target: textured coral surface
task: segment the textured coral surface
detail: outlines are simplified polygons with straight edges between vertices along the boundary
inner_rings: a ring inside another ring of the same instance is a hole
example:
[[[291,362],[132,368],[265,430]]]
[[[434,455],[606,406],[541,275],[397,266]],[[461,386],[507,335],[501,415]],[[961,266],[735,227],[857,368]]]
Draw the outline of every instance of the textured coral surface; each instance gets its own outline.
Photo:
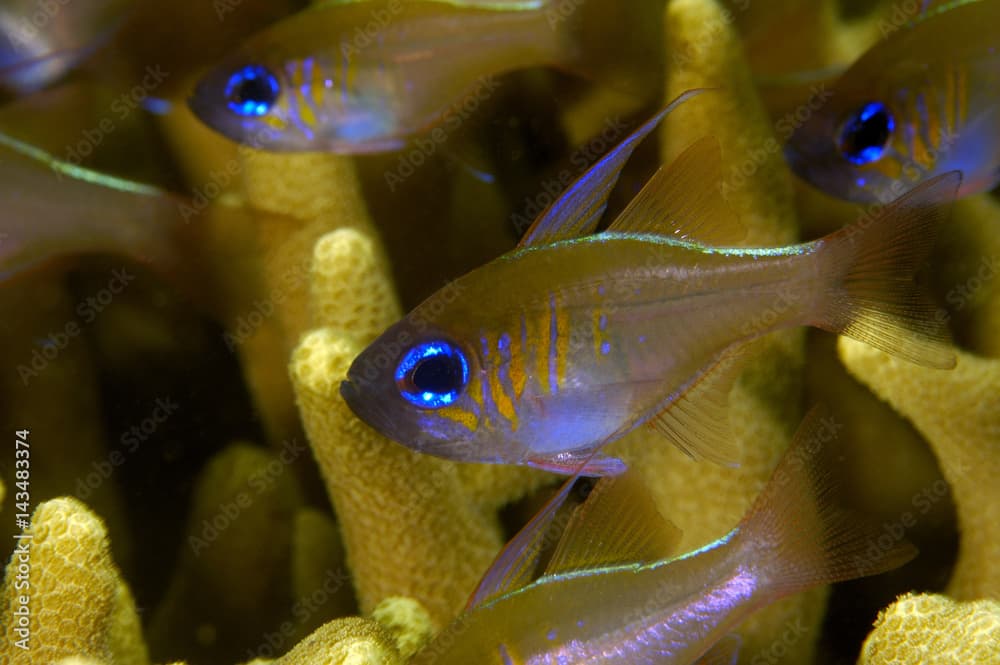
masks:
[[[138,278],[87,321],[79,308],[107,288],[109,271],[134,268],[116,256],[62,261],[0,287],[2,363],[0,412],[10,431],[32,430],[30,566],[15,549],[6,565],[0,610],[0,662],[72,665],[280,663],[284,665],[400,665],[456,616],[504,541],[539,508],[557,479],[534,469],[456,463],[416,454],[364,426],[342,402],[337,388],[354,356],[403,312],[465,271],[511,248],[568,161],[579,174],[579,158],[595,159],[626,131],[666,100],[692,87],[716,87],[674,112],[624,173],[618,207],[648,172],[706,134],[716,136],[723,150],[722,192],[747,229],[745,245],[775,245],[818,235],[857,218],[859,210],[796,182],[781,159],[786,113],[808,113],[810,91],[768,84],[786,74],[848,63],[920,3],[673,1],[635,4],[651,20],[627,47],[665,68],[645,105],[622,93],[539,70],[510,75],[461,131],[395,183],[409,152],[364,156],[266,154],[235,146],[211,133],[182,107],[153,125],[132,112],[106,137],[92,164],[146,174],[159,162],[176,164],[171,183],[207,206],[187,242],[200,297],[177,295],[178,280],[135,266]],[[840,663],[860,657],[863,663],[1000,663],[1000,360],[1000,290],[994,285],[1000,253],[1000,206],[986,195],[959,202],[925,280],[955,338],[959,362],[953,371],[924,369],[828,333],[785,331],[753,343],[730,396],[730,424],[740,452],[738,469],[690,460],[651,429],[639,428],[612,450],[641,470],[662,512],[683,529],[682,550],[698,548],[732,529],[761,489],[808,405],[824,400],[839,420],[846,499],[881,523],[888,543],[906,536],[920,545],[922,556],[897,573],[792,597],[760,611],[741,627],[740,663]],[[192,36],[164,64],[172,73],[160,95],[183,97],[204,63],[293,3],[243,2],[177,3]],[[0,533],[14,541],[17,488],[11,449],[0,454]],[[29,650],[17,646],[21,578],[30,581]],[[170,155],[135,166],[132,142]],[[127,48],[146,63],[156,39],[139,37]],[[37,132],[59,156],[61,145],[51,132]],[[110,117],[109,105],[93,101],[87,112]],[[494,184],[469,174],[476,170],[496,171]]]
[[[880,613],[873,632],[865,642],[860,662],[866,665],[916,665],[924,663],[1000,663],[1000,602],[989,600],[959,602],[944,596],[932,594],[907,594]]]

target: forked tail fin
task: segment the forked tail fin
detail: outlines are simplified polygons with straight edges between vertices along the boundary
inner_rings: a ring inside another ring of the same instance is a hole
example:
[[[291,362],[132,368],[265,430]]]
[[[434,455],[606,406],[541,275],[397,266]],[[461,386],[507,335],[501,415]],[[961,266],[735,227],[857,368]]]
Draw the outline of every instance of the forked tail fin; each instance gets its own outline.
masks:
[[[916,556],[916,548],[899,533],[886,533],[877,526],[833,505],[834,485],[828,462],[839,425],[836,420],[822,409],[814,408],[800,426],[791,445],[772,475],[767,485],[739,526],[738,531],[742,546],[755,563],[769,601],[820,585],[877,574],[900,566]]]
[[[818,241],[822,275],[827,290],[811,324],[860,340],[888,353],[921,365],[940,368],[954,368],[956,358],[947,345],[948,332],[943,320],[935,316],[934,306],[918,294],[913,281],[914,274],[930,253],[941,227],[947,219],[962,178],[960,171],[953,171],[926,181],[884,208],[880,213],[865,218]]]

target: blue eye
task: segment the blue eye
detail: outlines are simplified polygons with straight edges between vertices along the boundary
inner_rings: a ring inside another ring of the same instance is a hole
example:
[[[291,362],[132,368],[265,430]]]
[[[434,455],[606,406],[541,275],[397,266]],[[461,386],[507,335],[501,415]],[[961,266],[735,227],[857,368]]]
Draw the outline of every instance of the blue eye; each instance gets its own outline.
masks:
[[[396,368],[395,378],[401,394],[407,400],[420,407],[434,409],[453,403],[467,384],[469,375],[468,363],[463,352],[455,345],[445,341],[418,344],[406,354]]]
[[[843,123],[838,143],[839,151],[847,160],[856,165],[864,165],[880,159],[893,132],[895,123],[890,110],[881,102],[869,102],[864,105]]]
[[[228,106],[235,113],[242,116],[261,116],[266,114],[278,97],[280,89],[279,83],[275,75],[265,67],[258,65],[246,65],[235,72],[231,75],[226,85],[225,94]]]

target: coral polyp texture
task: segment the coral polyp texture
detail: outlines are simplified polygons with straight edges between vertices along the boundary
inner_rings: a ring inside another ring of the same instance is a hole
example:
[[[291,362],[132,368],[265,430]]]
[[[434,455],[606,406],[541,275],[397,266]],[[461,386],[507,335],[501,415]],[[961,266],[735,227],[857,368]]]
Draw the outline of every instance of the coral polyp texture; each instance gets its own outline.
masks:
[[[864,644],[860,661],[861,665],[918,665],[942,663],[977,663],[990,664],[1000,662],[1000,604],[996,600],[958,601],[945,596],[933,594],[906,594],[880,613],[874,630]]]
[[[5,572],[1,616],[6,638],[0,645],[1,661],[15,665],[49,662],[72,656],[82,656],[108,662],[148,663],[149,659],[134,601],[112,559],[105,525],[84,504],[72,498],[59,498],[40,504],[32,516],[32,527],[26,538],[21,539]]]
[[[180,105],[157,126],[204,216],[191,223],[190,253],[205,262],[199,285],[214,308],[182,304],[148,274],[115,298],[93,324],[80,325],[78,305],[96,290],[73,280],[121,264],[120,257],[53,264],[0,287],[0,341],[8,371],[0,385],[0,409],[9,432],[31,429],[31,530],[15,529],[19,500],[11,448],[0,457],[0,532],[15,546],[5,568],[0,613],[0,663],[15,665],[144,665],[151,662],[193,665],[401,665],[456,618],[505,541],[542,505],[559,479],[538,469],[457,463],[419,454],[380,435],[353,415],[338,392],[348,367],[363,348],[424,296],[516,243],[521,202],[539,202],[547,174],[523,155],[572,149],[625,115],[631,121],[653,111],[619,93],[533,71],[507,78],[474,119],[414,166],[413,153],[365,156],[263,153],[219,139]],[[824,400],[841,424],[850,498],[887,525],[886,538],[921,537],[921,558],[870,586],[813,590],[761,610],[740,627],[740,664],[825,664],[859,658],[863,664],[1000,663],[1000,282],[1000,204],[982,194],[958,203],[925,278],[955,341],[958,366],[948,371],[914,366],[854,341],[790,330],[754,342],[729,397],[729,422],[740,451],[738,469],[689,459],[650,428],[638,428],[610,450],[638,469],[661,511],[684,531],[679,550],[695,550],[732,529],[763,487],[810,403]],[[841,2],[796,0],[774,3],[669,0],[659,11],[652,61],[665,65],[659,100],[693,88],[714,88],[676,109],[633,163],[650,171],[708,134],[717,138],[723,153],[722,193],[747,230],[746,245],[783,245],[857,218],[859,210],[796,182],[781,156],[787,129],[822,101],[823,83],[808,86],[791,107],[773,82],[851,61],[923,3],[878,2],[864,18],[841,19]],[[117,417],[128,393],[162,389],[183,405],[176,416],[132,423]],[[223,9],[205,25],[230,30],[276,9],[247,0],[209,4]],[[193,358],[180,388],[157,381],[184,357]],[[179,91],[198,73],[178,63],[170,84]],[[168,488],[153,482],[181,459],[185,470]],[[22,613],[23,580],[30,582],[29,614]],[[550,102],[568,89],[574,93],[564,106]],[[496,165],[501,184],[482,176]],[[626,170],[623,190],[635,184],[636,175]],[[129,129],[105,136],[112,147]],[[30,543],[30,564],[18,544]],[[948,549],[957,530],[957,555]]]

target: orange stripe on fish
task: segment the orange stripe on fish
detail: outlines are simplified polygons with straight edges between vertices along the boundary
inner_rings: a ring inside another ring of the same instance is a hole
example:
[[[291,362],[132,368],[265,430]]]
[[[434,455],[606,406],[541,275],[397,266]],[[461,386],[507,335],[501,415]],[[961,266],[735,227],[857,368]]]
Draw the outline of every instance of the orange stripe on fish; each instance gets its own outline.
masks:
[[[510,381],[509,370],[511,358],[510,337],[506,332],[496,337],[497,360],[492,365],[492,370],[489,375],[490,383],[490,391],[497,408],[498,413],[507,420],[512,431],[516,431],[518,424],[518,417],[512,397],[513,388]]]
[[[932,158],[929,144],[932,140],[930,136],[930,127],[932,123],[933,105],[929,107],[927,103],[927,96],[923,90],[916,93],[913,99],[917,121],[914,127],[913,153],[910,158],[924,169],[929,169],[932,165]]]
[[[454,406],[449,406],[439,409],[435,415],[445,418],[461,425],[472,432],[476,431],[478,424],[478,420],[474,414],[460,407]]]
[[[556,313],[556,382],[557,389],[561,388],[564,384],[567,373],[567,366],[570,350],[570,337],[569,314],[566,306],[559,306],[557,302]]]
[[[519,402],[523,394],[527,381],[524,354],[528,352],[527,348],[527,324],[523,311],[519,318],[519,329],[518,334],[512,336],[511,343],[509,373],[514,395],[514,400]]]
[[[550,306],[547,310],[547,315],[540,316],[537,320],[538,326],[537,332],[529,330],[529,336],[535,338],[533,346],[537,349],[534,356],[535,366],[535,375],[537,379],[539,394],[545,394],[551,391],[551,382],[548,378],[550,374],[549,370],[552,342],[552,335],[550,331],[555,329],[555,319],[554,308]]]
[[[957,118],[957,122],[954,133],[957,134],[958,127],[963,126],[967,122],[968,114],[968,74],[965,67],[960,66],[956,68],[956,99],[958,107]]]
[[[592,322],[592,328],[593,350],[595,358],[601,357],[607,354],[606,348],[608,343],[606,338],[607,316],[602,309],[595,309],[593,313]]]
[[[294,103],[294,111],[298,120],[307,127],[311,128],[316,126],[317,118],[308,95],[311,84],[309,77],[312,68],[307,66],[307,60],[301,60],[292,62],[290,69],[290,104]]]
[[[947,131],[952,132],[956,126],[958,115],[957,70],[949,70],[945,77],[945,81],[944,98],[943,102],[945,119],[944,120]]]

